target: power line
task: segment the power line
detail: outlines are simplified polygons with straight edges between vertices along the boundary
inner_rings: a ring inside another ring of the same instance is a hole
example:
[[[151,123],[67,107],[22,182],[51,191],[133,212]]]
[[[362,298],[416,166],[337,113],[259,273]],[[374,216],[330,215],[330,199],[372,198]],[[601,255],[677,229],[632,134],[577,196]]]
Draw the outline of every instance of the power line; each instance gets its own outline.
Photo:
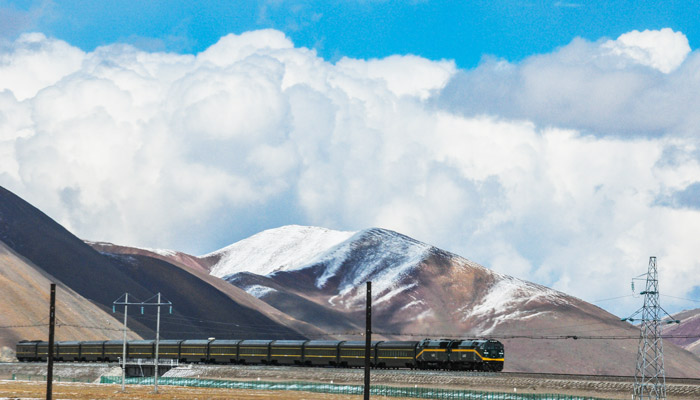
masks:
[[[700,303],[700,300],[698,300],[683,298],[674,296],[666,295],[662,295],[660,296],[671,298],[688,301],[693,302],[695,302]]]
[[[626,295],[624,296],[620,296],[611,298],[596,300],[590,302],[592,303],[596,303],[608,301],[614,300],[631,297],[634,297],[634,295]]]
[[[41,324],[21,325],[10,325],[0,326],[0,329],[6,329],[19,328],[38,327],[45,327],[49,325],[48,323],[43,323]]]

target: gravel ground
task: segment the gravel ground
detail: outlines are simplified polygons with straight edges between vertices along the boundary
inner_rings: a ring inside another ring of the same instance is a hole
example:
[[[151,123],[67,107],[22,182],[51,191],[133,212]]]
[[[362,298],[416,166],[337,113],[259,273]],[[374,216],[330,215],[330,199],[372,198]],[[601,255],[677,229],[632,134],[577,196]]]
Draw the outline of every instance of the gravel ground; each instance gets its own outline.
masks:
[[[437,387],[499,392],[538,393],[556,393],[579,396],[588,396],[624,400],[631,399],[633,380],[618,380],[596,379],[592,377],[547,379],[540,376],[512,376],[515,374],[438,371],[386,370],[372,370],[372,384],[395,386]],[[188,365],[170,371],[163,376],[241,380],[288,381],[300,380],[327,383],[363,384],[364,371],[359,369],[313,368],[287,367]],[[700,385],[667,384],[668,400],[700,400]]]
[[[158,394],[153,393],[153,388],[149,386],[127,386],[126,391],[121,393],[119,385],[109,385],[78,383],[56,383],[53,387],[53,399],[85,400],[90,399],[143,399],[176,400],[196,400],[203,399],[222,400],[226,399],[249,400],[355,400],[361,399],[361,396],[334,395],[302,392],[280,391],[243,390],[191,388],[173,387],[160,387]],[[46,384],[39,382],[0,381],[0,399],[45,399]]]
[[[497,392],[540,393],[557,393],[571,395],[626,400],[631,398],[633,384],[631,379],[607,379],[591,377],[561,377],[551,378],[535,375],[519,376],[503,373],[480,373],[436,371],[385,370],[372,370],[372,384],[379,385],[451,388]],[[363,370],[356,369],[249,366],[227,365],[194,365],[190,364],[170,370],[164,377],[181,377],[236,380],[243,381],[304,381],[324,383],[333,383],[362,384],[364,375]],[[69,363],[56,363],[54,376],[64,378],[76,378],[86,381],[93,381],[103,375],[120,376],[120,369],[114,365],[90,363],[77,364]],[[668,400],[700,400],[700,384],[667,383]],[[13,364],[0,364],[0,378],[9,376],[13,373],[22,374],[45,375],[45,363],[15,363]]]

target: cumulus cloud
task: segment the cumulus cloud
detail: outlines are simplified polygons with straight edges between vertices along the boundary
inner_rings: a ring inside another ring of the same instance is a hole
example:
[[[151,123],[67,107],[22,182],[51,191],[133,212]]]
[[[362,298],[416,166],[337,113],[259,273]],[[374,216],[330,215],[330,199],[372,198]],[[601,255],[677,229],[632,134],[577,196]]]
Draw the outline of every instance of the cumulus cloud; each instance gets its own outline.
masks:
[[[690,52],[688,40],[682,33],[664,29],[659,31],[629,32],[616,39],[593,42],[577,39],[552,53],[534,56],[516,64],[487,57],[475,70],[461,71],[453,77],[437,102],[444,108],[468,116],[488,114],[502,117],[531,120],[541,126],[556,126],[576,129],[590,134],[622,137],[674,135],[693,135],[700,120],[700,115],[693,111],[700,102],[700,76],[696,73],[700,67],[700,52]]]
[[[310,49],[298,48],[280,31],[266,30],[227,36],[201,54],[185,55],[141,51],[126,45],[109,45],[86,53],[66,43],[38,34],[24,34],[0,53],[0,184],[24,197],[83,238],[150,247],[166,247],[202,254],[267,228],[289,223],[310,224],[346,230],[378,226],[393,229],[455,252],[500,271],[542,283],[590,300],[628,294],[629,278],[645,271],[647,256],[658,255],[663,287],[673,287],[676,293],[691,293],[695,286],[686,274],[697,270],[700,251],[692,240],[700,234],[700,211],[695,197],[700,180],[700,155],[695,107],[700,87],[700,55],[688,51],[686,37],[670,30],[635,32],[593,43],[578,39],[551,54],[536,55],[517,64],[487,59],[476,70],[458,71],[453,62],[398,55],[379,60],[342,59],[333,65]],[[630,302],[607,307],[622,314],[635,306]]]
[[[636,30],[622,35],[616,40],[609,40],[601,45],[601,49],[608,50],[614,55],[623,59],[628,58],[633,62],[653,68],[665,73],[669,73],[681,65],[691,50],[687,39],[683,33],[675,32],[668,28],[657,31],[647,30],[640,32]]]

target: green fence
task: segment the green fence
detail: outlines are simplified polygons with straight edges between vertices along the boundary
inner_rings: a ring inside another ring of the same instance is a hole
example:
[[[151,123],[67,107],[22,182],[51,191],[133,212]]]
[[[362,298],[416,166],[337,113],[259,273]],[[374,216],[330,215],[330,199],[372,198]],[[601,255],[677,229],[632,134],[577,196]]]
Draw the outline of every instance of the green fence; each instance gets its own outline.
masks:
[[[599,398],[563,395],[559,394],[528,394],[488,392],[453,389],[410,387],[396,387],[377,385],[372,385],[370,392],[372,396],[379,396],[429,399],[470,400],[610,400]],[[163,377],[158,380],[159,385],[168,385],[194,387],[265,390],[286,390],[334,394],[363,395],[363,386],[359,385],[327,384],[321,383],[299,382],[238,381],[186,378],[173,378]],[[136,377],[134,378],[126,378],[125,384],[154,385],[154,377]],[[121,377],[113,376],[101,376],[101,384],[121,384]]]

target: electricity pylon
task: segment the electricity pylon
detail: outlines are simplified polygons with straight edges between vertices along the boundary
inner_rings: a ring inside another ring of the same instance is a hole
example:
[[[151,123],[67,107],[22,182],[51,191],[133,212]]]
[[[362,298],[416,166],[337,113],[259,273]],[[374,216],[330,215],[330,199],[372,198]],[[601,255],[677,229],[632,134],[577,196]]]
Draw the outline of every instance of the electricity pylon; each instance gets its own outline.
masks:
[[[661,333],[662,322],[661,318],[662,313],[672,319],[662,321],[667,324],[681,322],[671,318],[669,314],[660,306],[656,257],[651,256],[649,262],[648,272],[634,279],[638,279],[646,276],[646,288],[639,294],[644,295],[644,306],[628,318],[624,318],[623,321],[640,321],[640,335],[638,351],[636,361],[635,379],[633,393],[633,400],[666,400],[666,393],[663,348]],[[634,280],[631,287],[634,291]],[[640,314],[642,318],[634,318]]]

